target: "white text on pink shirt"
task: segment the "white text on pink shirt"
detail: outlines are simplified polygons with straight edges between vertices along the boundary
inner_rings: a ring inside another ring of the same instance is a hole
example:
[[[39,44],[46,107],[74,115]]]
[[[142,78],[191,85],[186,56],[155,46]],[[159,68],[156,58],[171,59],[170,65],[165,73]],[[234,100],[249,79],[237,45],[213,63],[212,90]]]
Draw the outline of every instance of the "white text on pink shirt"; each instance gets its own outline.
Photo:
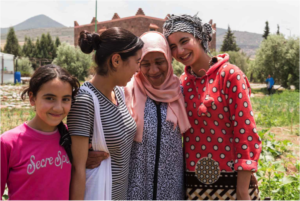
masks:
[[[53,165],[53,157],[51,157],[35,161],[35,156],[33,155],[31,155],[30,160],[30,164],[28,164],[27,169],[27,173],[30,175],[34,173],[35,171],[41,169],[39,168],[44,168],[48,166],[46,165]],[[64,162],[65,163],[70,163],[70,162],[67,155],[66,154],[64,155],[61,154],[61,150],[60,152],[59,150],[57,156],[54,161],[54,165],[61,168],[62,170]]]

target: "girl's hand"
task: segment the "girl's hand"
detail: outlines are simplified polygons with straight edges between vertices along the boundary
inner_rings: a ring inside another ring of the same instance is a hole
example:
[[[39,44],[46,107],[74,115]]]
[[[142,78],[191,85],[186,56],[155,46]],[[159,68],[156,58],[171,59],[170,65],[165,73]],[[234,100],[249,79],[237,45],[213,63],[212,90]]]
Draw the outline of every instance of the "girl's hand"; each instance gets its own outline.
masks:
[[[89,169],[93,169],[100,166],[101,162],[109,157],[109,153],[107,153],[103,151],[89,151],[88,153],[88,157],[86,163],[86,168]],[[93,147],[91,146],[93,145],[89,144],[89,149]]]
[[[237,200],[251,200],[248,190],[249,190],[250,181],[252,172],[250,171],[238,171],[237,182],[237,187],[236,191],[237,196]]]

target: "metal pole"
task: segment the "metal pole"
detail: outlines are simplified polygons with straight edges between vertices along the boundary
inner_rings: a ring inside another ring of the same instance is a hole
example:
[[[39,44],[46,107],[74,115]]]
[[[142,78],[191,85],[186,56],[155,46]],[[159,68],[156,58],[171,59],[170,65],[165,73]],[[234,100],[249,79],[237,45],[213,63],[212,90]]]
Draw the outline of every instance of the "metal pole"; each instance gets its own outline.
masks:
[[[18,65],[18,56],[16,60],[15,73],[17,71]]]
[[[95,33],[97,33],[97,0],[96,0],[96,4],[95,13]]]
[[[286,29],[290,31],[290,38],[291,36],[291,29],[288,28]]]
[[[4,56],[2,53],[2,86],[4,83]]]

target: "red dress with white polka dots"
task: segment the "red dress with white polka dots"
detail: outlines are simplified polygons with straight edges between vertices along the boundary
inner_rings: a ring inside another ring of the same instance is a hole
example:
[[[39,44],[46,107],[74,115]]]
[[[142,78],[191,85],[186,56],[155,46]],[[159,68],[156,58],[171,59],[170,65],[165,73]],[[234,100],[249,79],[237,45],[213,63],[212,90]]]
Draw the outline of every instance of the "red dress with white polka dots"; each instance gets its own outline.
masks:
[[[193,172],[200,182],[200,184],[214,184],[221,177],[223,172],[233,172],[238,170],[257,171],[257,163],[261,150],[261,142],[257,132],[249,96],[250,94],[250,85],[244,73],[237,67],[227,62],[229,59],[228,53],[217,56],[222,58],[208,70],[204,76],[200,77],[196,77],[190,73],[190,67],[185,67],[185,72],[180,78],[183,88],[187,114],[192,127],[184,135],[184,141],[186,164],[186,172]]]

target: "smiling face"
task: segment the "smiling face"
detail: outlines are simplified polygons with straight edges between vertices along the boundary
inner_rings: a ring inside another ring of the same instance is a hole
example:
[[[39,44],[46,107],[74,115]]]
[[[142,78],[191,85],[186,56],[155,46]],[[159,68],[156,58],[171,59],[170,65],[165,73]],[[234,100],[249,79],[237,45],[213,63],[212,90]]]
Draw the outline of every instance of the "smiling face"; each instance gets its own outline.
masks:
[[[168,40],[170,47],[172,55],[176,60],[182,63],[187,66],[191,66],[197,62],[200,58],[200,55],[204,53],[204,51],[200,44],[201,40],[195,38],[192,34],[184,32],[175,32],[168,37]]]
[[[142,50],[138,50],[135,55],[132,56],[127,59],[128,60],[123,61],[121,58],[121,57],[116,56],[115,58],[114,55],[112,61],[113,63],[115,68],[117,68],[117,72],[114,74],[116,82],[116,85],[121,86],[126,86],[126,85],[131,79],[134,74],[139,70],[139,66],[142,52]]]
[[[165,80],[167,75],[168,69],[168,63],[163,53],[159,52],[148,52],[143,58],[141,62],[140,69],[141,73],[145,76],[152,86],[157,87],[161,85]]]
[[[35,118],[38,125],[35,127],[41,128],[40,130],[46,131],[50,131],[55,129],[58,124],[66,117],[69,112],[71,107],[72,95],[72,89],[71,85],[67,82],[62,81],[57,78],[49,81],[43,84],[38,91],[34,98],[32,92],[29,93],[30,102],[32,106],[35,106],[36,114]]]

